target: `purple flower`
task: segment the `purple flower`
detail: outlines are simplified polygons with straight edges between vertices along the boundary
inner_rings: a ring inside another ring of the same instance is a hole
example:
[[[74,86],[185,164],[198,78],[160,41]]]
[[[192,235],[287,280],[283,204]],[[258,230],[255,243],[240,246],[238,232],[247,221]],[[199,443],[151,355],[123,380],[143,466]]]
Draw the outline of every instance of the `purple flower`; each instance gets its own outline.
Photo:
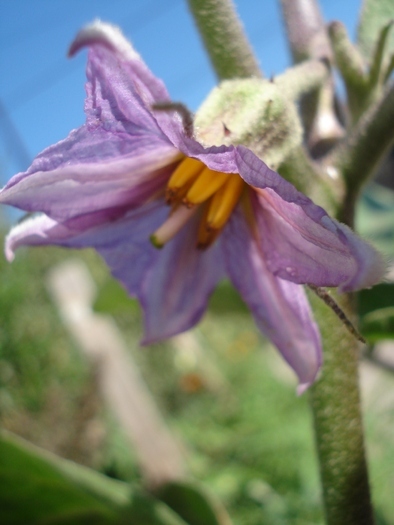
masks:
[[[18,246],[54,244],[73,248],[94,247],[104,258],[113,274],[142,305],[145,319],[145,343],[150,343],[187,330],[198,322],[205,310],[209,296],[220,279],[227,275],[250,308],[260,329],[277,347],[299,377],[301,391],[314,381],[321,363],[321,341],[302,284],[333,287],[346,291],[373,285],[382,275],[381,259],[372,248],[335,220],[243,146],[205,147],[185,132],[179,113],[153,110],[155,104],[170,101],[162,81],[156,79],[117,28],[97,22],[79,32],[70,49],[71,56],[84,46],[90,47],[87,71],[86,124],[40,154],[27,172],[15,175],[0,193],[0,201],[40,215],[22,222],[11,231],[6,240],[6,256],[11,261]]]

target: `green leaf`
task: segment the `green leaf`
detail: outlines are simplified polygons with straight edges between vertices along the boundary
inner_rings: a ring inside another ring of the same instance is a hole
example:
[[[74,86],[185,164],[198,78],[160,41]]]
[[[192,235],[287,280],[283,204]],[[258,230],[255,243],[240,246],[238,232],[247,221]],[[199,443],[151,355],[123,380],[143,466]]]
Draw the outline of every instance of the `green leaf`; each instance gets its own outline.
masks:
[[[358,294],[358,307],[359,315],[362,317],[376,310],[381,310],[379,309],[394,307],[394,283],[383,283],[377,285],[370,289],[361,290]]]
[[[371,239],[374,245],[386,255],[394,255],[394,192],[388,188],[377,184],[370,184],[364,193],[358,205],[356,212],[356,222],[357,230],[361,235]]]
[[[217,315],[225,315],[232,313],[249,314],[249,310],[238,293],[229,281],[222,281],[216,288],[210,298],[209,303],[209,310]]]
[[[113,480],[92,470],[56,456],[30,444],[22,439],[2,430],[0,434],[0,522],[9,525],[96,525],[193,525],[198,522],[187,522],[165,503],[138,490],[131,491],[130,487],[125,483]],[[225,522],[208,520],[200,523],[217,525]]]
[[[393,0],[364,0],[358,30],[358,43],[364,56],[371,60],[376,48],[379,36],[384,26],[386,26],[390,20],[394,19],[394,4]],[[386,58],[389,54],[394,52],[394,31],[391,31],[385,47],[385,52]]]
[[[56,460],[47,458],[51,456],[27,444],[22,440],[2,431],[0,438],[0,522],[9,525],[23,525],[54,524],[87,525],[93,523],[100,525],[114,524],[118,521],[119,501],[115,502],[113,480],[107,479],[103,476],[88,469],[70,463],[70,468],[74,473],[71,480],[62,467],[56,466]],[[77,471],[83,472],[80,483],[75,482]],[[59,463],[67,463],[64,459]]]
[[[360,317],[360,327],[362,335],[370,342],[375,342],[382,339],[389,339],[394,338],[394,283],[382,283],[370,289],[360,291],[358,294],[358,309]]]
[[[151,496],[141,493],[135,493],[132,498],[132,501],[130,505],[122,514],[122,518],[119,523],[121,525],[189,525],[175,512],[165,504]]]
[[[361,329],[362,333],[369,342],[376,342],[383,339],[394,339],[394,307],[387,307],[371,312],[363,317],[361,321]]]
[[[94,310],[101,313],[116,314],[126,312],[133,314],[136,314],[139,310],[138,304],[137,300],[130,297],[122,285],[114,279],[109,279],[101,288],[99,291],[98,296],[94,304]]]
[[[204,490],[193,483],[179,482],[173,482],[165,485],[156,492],[156,496],[158,497],[181,516],[189,525],[231,525],[230,518],[222,505]]]

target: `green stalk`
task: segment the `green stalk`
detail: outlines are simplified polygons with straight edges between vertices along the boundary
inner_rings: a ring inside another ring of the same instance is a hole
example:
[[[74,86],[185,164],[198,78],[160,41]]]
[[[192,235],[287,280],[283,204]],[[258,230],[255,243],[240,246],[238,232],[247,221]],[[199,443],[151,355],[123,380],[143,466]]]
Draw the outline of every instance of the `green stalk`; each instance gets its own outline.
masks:
[[[324,343],[324,363],[321,377],[310,390],[310,397],[314,420],[315,433],[323,490],[323,498],[327,525],[373,525],[374,521],[372,509],[364,444],[358,377],[359,343],[339,322],[329,308],[316,297],[311,297],[316,317],[319,323]],[[351,309],[349,297],[341,296],[341,305],[348,313]]]
[[[324,162],[337,166],[342,173],[350,188],[358,190],[373,174],[394,141],[394,85],[388,85],[379,100],[366,111],[359,121],[357,127],[352,130],[347,137],[331,154]]]
[[[342,206],[343,213],[338,216],[340,220],[353,227],[354,214],[356,202],[362,187],[374,173],[394,142],[394,85],[388,85],[379,100],[367,110],[359,120],[356,127],[351,130],[348,135],[324,160],[325,166],[335,166],[339,173],[342,173],[347,186],[347,192],[345,200]]]
[[[241,23],[236,13],[232,0],[188,0],[189,6],[215,71],[220,80],[236,78],[261,77],[262,75],[259,65],[245,34]]]

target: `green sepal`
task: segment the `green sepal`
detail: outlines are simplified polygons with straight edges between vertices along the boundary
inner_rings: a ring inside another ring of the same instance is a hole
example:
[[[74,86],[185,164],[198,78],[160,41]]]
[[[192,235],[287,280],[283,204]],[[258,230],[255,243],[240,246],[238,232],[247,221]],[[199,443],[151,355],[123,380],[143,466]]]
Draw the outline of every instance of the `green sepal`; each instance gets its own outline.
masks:
[[[392,28],[394,20],[391,20],[390,22],[383,26],[378,36],[373,55],[369,75],[369,83],[371,88],[377,85],[382,84],[385,82],[388,76],[387,69],[390,70],[391,66],[391,61],[384,60],[385,56],[385,52],[389,43],[390,34],[393,34]]]
[[[394,17],[394,4],[393,0],[364,0],[361,13],[357,34],[357,41],[363,56],[371,62],[376,49],[376,44],[383,29]],[[385,46],[384,54],[385,58],[394,52],[394,33],[392,30]]]
[[[195,127],[198,140],[207,145],[236,145],[243,144],[253,151],[269,165],[272,169],[276,169],[294,149],[302,143],[303,134],[301,124],[295,104],[287,100],[278,86],[274,82],[253,78],[225,81],[212,91],[196,115]]]
[[[336,65],[340,71],[345,82],[347,90],[364,91],[368,85],[367,64],[364,58],[357,47],[351,41],[349,37],[345,26],[341,22],[335,21],[329,25],[328,31],[332,44]]]

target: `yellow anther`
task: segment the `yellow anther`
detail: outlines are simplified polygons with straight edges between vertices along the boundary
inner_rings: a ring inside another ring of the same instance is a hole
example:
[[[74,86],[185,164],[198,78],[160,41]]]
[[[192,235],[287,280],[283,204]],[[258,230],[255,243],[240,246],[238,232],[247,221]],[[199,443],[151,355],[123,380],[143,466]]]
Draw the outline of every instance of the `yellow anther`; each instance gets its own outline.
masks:
[[[199,204],[203,202],[213,195],[227,180],[232,175],[226,173],[218,172],[205,168],[203,172],[199,175],[186,195],[184,202],[188,205]]]
[[[160,248],[176,235],[197,211],[201,209],[202,215],[197,236],[197,248],[206,248],[211,246],[223,228],[241,197],[245,183],[237,173],[225,173],[212,170],[205,166],[201,161],[190,158],[184,158],[173,173],[169,180],[166,191],[166,200],[171,207],[171,211],[167,219],[151,236],[151,241],[154,246]]]
[[[214,241],[219,233],[219,230],[208,230],[206,226],[207,217],[209,212],[209,207],[211,203],[212,199],[204,208],[203,214],[200,221],[199,226],[197,237],[197,248],[202,249],[208,248]]]
[[[169,191],[174,190],[174,191],[178,190],[191,181],[195,179],[197,175],[205,169],[205,165],[199,160],[187,157],[182,161],[173,173],[170,178],[167,187]]]
[[[206,221],[206,225],[207,229],[220,229],[225,225],[238,202],[241,196],[245,184],[242,178],[236,174],[232,174],[226,182],[214,195],[210,203]]]

